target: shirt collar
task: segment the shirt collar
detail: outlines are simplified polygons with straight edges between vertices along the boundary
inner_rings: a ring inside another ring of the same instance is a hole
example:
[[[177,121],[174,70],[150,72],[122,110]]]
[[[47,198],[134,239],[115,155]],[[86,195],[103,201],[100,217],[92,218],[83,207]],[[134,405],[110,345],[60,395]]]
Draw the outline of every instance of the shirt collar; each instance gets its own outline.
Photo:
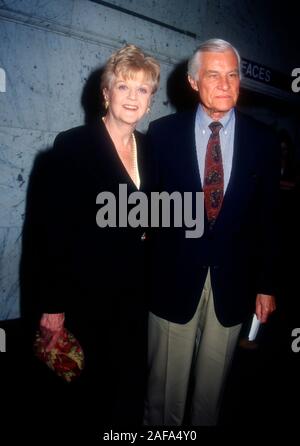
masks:
[[[212,120],[204,110],[201,104],[199,104],[196,115],[196,122],[199,127],[199,128],[203,133],[207,131],[209,125],[212,121]],[[224,131],[227,131],[233,118],[234,118],[234,108],[233,108],[223,116],[219,121],[222,124]]]

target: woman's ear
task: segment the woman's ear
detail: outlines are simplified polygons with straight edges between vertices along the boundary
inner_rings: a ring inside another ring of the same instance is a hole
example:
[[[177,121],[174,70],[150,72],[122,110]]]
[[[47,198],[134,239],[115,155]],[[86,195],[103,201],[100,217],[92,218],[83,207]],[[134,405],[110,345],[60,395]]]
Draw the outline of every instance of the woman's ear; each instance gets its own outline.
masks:
[[[149,114],[153,105],[154,101],[154,93],[152,93],[149,99],[147,110],[148,115]]]
[[[104,100],[108,101],[108,92],[107,88],[103,88],[102,92],[104,99]]]
[[[198,85],[195,79],[194,79],[190,76],[188,76],[188,80],[192,88],[196,91],[198,91]]]

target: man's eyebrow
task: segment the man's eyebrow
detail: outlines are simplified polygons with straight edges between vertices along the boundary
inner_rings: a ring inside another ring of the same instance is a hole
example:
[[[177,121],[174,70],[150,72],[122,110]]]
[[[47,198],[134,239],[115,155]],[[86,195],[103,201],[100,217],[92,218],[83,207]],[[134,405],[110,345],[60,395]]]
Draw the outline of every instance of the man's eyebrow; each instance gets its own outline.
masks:
[[[217,74],[221,72],[217,70],[213,70],[209,69],[205,71],[207,72],[205,73],[213,74]],[[239,73],[239,69],[238,68],[234,68],[234,69],[227,72],[227,74],[232,73]]]

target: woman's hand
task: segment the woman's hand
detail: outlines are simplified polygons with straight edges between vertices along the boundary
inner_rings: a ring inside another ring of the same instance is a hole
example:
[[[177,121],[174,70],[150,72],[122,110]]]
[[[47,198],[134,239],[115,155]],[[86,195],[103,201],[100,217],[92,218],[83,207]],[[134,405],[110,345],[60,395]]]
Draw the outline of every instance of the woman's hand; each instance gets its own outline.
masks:
[[[65,318],[64,313],[60,313],[52,314],[44,313],[41,318],[40,323],[40,330],[42,338],[44,342],[45,348],[46,351],[50,351],[55,345],[58,339],[61,335],[64,329],[64,320]]]

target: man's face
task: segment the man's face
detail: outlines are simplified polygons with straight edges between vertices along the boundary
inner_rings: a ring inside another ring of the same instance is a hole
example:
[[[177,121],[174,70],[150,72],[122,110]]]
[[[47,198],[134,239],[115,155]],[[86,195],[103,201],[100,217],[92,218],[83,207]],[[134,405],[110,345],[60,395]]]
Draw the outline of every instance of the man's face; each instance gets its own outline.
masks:
[[[239,93],[240,80],[238,66],[238,61],[235,54],[231,49],[222,53],[212,52],[204,52],[200,54],[200,67],[198,73],[197,80],[193,79],[189,76],[189,81],[193,89],[198,91],[200,100],[206,113],[213,119],[218,120],[232,108],[236,105]]]

